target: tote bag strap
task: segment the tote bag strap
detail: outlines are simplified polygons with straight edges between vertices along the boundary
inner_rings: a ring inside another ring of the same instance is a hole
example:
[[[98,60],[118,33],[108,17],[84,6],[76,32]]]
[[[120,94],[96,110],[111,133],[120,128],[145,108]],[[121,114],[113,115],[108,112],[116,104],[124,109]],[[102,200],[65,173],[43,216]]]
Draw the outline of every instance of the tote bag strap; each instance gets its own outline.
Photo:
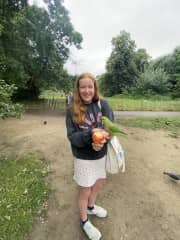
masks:
[[[102,109],[101,102],[99,98],[98,102],[98,106],[101,111]]]

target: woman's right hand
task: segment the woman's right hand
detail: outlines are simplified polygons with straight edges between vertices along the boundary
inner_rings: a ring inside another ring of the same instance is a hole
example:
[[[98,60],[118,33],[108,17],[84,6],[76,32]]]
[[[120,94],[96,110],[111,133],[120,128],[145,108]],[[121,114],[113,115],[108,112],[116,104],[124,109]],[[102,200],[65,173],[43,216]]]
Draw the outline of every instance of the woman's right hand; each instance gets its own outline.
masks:
[[[99,142],[92,142],[92,148],[96,151],[100,151],[104,145],[104,142],[105,144],[110,137],[109,133],[103,129],[98,128],[94,128],[93,130],[93,134],[95,132],[101,132],[104,137],[103,141]]]
[[[92,148],[96,151],[100,151],[104,145],[104,143],[98,143],[92,142]]]

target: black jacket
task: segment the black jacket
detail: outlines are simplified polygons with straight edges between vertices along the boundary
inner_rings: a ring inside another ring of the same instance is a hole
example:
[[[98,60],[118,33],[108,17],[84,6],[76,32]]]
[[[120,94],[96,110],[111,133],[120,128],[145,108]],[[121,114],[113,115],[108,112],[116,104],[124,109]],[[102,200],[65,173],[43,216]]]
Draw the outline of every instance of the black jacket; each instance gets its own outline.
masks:
[[[114,121],[114,115],[112,110],[106,100],[102,99],[100,100],[101,104],[101,108],[99,107],[98,102],[93,102],[87,105],[87,107],[85,123],[78,125],[73,122],[73,115],[72,108],[67,109],[66,118],[67,136],[71,144],[71,147],[73,155],[77,158],[85,160],[95,160],[103,157],[107,152],[107,146],[105,143],[103,147],[100,151],[97,151],[93,150],[92,145],[92,129],[95,128],[103,128],[102,122],[101,121],[101,117],[102,115],[107,117],[112,121]]]

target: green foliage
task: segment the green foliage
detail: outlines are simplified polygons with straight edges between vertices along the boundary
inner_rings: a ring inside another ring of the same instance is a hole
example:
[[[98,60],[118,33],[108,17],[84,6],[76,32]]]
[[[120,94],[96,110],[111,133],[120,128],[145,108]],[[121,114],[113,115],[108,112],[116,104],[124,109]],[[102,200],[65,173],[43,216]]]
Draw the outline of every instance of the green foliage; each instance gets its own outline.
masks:
[[[3,119],[10,117],[20,117],[24,109],[23,109],[22,105],[18,104],[13,104],[1,103],[0,101],[0,118],[4,118]]]
[[[173,97],[176,98],[180,98],[180,79],[177,79],[177,80],[173,94]]]
[[[119,36],[116,37],[112,39],[112,41],[113,49],[110,57],[107,62],[106,69],[107,67],[107,74],[105,78],[106,84],[108,87],[109,95],[112,95],[128,91],[130,87],[134,85],[137,75],[138,77],[138,72],[137,67],[134,60],[134,54],[136,46],[134,41],[132,40],[131,39],[130,34],[124,31],[122,31]]]
[[[0,80],[0,102],[6,102],[6,103],[10,102],[11,98],[11,96],[12,94],[15,89],[14,85],[10,85],[6,84],[4,80]]]
[[[180,47],[177,47],[174,52],[174,56],[176,61],[175,64],[175,71],[174,75],[175,79],[175,85],[173,93],[173,97],[175,97],[180,98]]]
[[[168,92],[170,88],[169,79],[167,73],[162,69],[158,68],[154,70],[154,69],[149,67],[149,68],[146,69],[144,73],[141,74],[135,88],[135,91],[138,93],[146,94],[147,93],[160,94],[164,94]]]
[[[8,12],[8,3],[4,6],[2,2],[0,2],[0,7],[3,7],[2,16],[3,20],[0,29],[1,38],[0,41],[0,78],[4,79],[6,83],[15,84],[18,88],[16,92],[16,98],[37,98],[41,88],[54,85],[62,89],[69,89],[69,77],[63,66],[69,55],[69,49],[73,44],[76,48],[80,48],[80,44],[82,40],[81,34],[75,31],[70,21],[68,13],[61,1],[45,1],[47,5],[48,10],[34,6],[29,6],[26,1],[20,0],[21,1],[11,3],[10,12]]]
[[[167,73],[169,80],[169,85],[170,87],[169,92],[171,92],[173,97],[175,98],[179,98],[180,96],[180,85],[179,81],[180,77],[180,47],[176,47],[172,54],[169,54],[165,56],[163,56],[151,62],[152,67],[155,69],[162,68]]]
[[[135,43],[131,38],[129,33],[122,31],[119,36],[112,38],[112,43],[113,47],[112,52],[107,62],[106,66],[107,72],[99,77],[99,85],[102,93],[106,96],[111,96],[115,94],[122,93],[127,93],[131,92],[135,85],[139,75],[142,71],[143,73],[145,69],[148,66],[150,58],[145,49],[138,49],[136,52],[136,47]]]
[[[103,95],[108,97],[109,96],[113,96],[111,95],[115,94],[113,88],[114,90],[114,87],[112,82],[114,79],[114,82],[116,82],[114,77],[113,79],[113,75],[109,73],[105,73],[98,77],[98,85],[100,89],[100,90]]]
[[[42,91],[39,97],[41,99],[63,99],[61,98],[65,99],[65,93],[62,91],[55,89],[48,89],[50,90],[46,90]]]
[[[0,24],[0,37],[3,31],[3,26],[4,25]]]
[[[49,191],[47,187],[44,182],[44,178],[48,172],[47,168],[42,160],[32,155],[28,155],[14,159],[5,158],[1,157],[0,160],[0,234],[0,239],[3,240],[23,240],[32,226],[34,214],[39,212],[39,214],[43,213],[46,209],[46,205],[43,206],[43,203],[46,198]]]
[[[135,61],[137,68],[140,73],[143,73],[145,70],[149,65],[150,57],[146,51],[146,49],[143,49],[142,48],[138,49],[135,53]]]
[[[11,100],[11,97],[13,93],[16,89],[17,88],[13,85],[10,85],[6,84],[4,80],[0,80],[0,118],[15,117],[20,117],[23,111],[23,106],[19,104],[13,104]]]
[[[154,69],[159,69],[159,68],[164,70],[169,76],[170,82],[172,82],[173,84],[174,79],[173,75],[175,67],[175,59],[173,55],[171,54],[167,54],[169,55],[162,56],[156,59],[151,61],[151,67]]]
[[[174,98],[180,98],[180,47],[176,47],[173,53],[156,59],[152,61],[150,57],[147,53],[146,50],[141,48],[136,50],[135,42],[131,39],[130,34],[124,31],[122,31],[118,36],[113,38],[112,41],[113,48],[110,56],[106,64],[106,72],[98,77],[99,88],[101,92],[104,96],[108,97],[119,94],[145,94],[166,94],[170,95]]]

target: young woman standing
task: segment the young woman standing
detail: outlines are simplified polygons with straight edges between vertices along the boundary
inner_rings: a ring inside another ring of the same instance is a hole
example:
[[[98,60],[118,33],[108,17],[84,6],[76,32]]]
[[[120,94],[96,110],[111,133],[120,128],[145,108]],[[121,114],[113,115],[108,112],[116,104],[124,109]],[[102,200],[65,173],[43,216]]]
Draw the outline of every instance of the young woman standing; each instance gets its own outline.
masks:
[[[103,208],[95,204],[97,195],[101,188],[106,177],[105,165],[105,161],[107,150],[107,141],[110,137],[108,132],[104,130],[101,120],[102,114],[107,117],[112,121],[114,120],[113,112],[106,100],[100,99],[97,86],[97,83],[93,75],[89,73],[82,73],[77,79],[75,83],[72,106],[67,110],[66,119],[67,135],[70,142],[72,151],[74,158],[74,179],[79,186],[78,205],[80,213],[80,225],[89,238],[89,239],[98,240],[101,238],[101,232],[92,224],[88,218],[88,214],[103,218],[107,216],[107,211]],[[92,136],[96,132],[101,132],[104,137],[103,141],[100,143],[93,142]],[[100,101],[101,107],[99,107],[99,101]]]

